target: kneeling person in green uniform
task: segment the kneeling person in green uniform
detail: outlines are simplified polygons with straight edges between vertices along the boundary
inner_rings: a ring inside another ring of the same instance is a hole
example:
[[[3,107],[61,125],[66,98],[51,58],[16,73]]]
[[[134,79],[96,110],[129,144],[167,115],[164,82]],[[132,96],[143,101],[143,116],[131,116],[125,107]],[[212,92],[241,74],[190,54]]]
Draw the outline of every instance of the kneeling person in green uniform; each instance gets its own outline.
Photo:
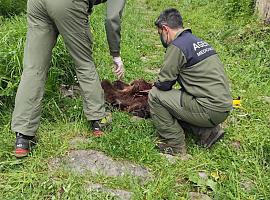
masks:
[[[186,147],[184,129],[191,130],[194,134],[198,136],[198,144],[209,148],[225,134],[220,125],[227,118],[232,107],[232,98],[230,93],[228,80],[222,63],[215,50],[207,43],[193,35],[190,29],[184,29],[181,14],[174,8],[163,11],[155,22],[162,43],[166,50],[164,62],[153,88],[149,94],[149,101],[151,116],[155,125],[160,141],[157,146],[162,153],[186,155]],[[180,90],[171,88],[177,81],[181,86]]]

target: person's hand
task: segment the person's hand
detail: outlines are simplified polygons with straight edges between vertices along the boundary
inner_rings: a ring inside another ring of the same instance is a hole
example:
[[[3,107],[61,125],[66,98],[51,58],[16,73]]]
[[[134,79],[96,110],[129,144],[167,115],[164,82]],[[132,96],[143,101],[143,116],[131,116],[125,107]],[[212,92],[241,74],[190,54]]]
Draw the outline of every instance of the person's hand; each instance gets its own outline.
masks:
[[[115,66],[114,71],[114,72],[116,75],[118,79],[119,79],[123,78],[125,70],[124,67],[123,63],[120,56],[118,57],[113,57],[113,62]]]

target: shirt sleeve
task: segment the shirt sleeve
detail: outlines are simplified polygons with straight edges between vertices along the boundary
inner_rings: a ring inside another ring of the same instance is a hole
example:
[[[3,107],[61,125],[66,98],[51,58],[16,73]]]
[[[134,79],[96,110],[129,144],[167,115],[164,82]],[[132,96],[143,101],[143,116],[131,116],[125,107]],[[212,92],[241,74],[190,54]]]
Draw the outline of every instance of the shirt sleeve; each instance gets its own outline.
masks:
[[[180,72],[181,67],[186,63],[186,59],[184,55],[180,49],[173,45],[170,45],[167,49],[164,60],[163,65],[158,75],[157,80],[154,84],[154,86],[158,88],[160,90],[167,91],[172,89],[172,87],[176,82]]]
[[[109,44],[110,54],[113,56],[119,56],[120,54],[121,31],[121,19],[124,8],[126,1],[127,0],[116,0],[118,1],[112,0],[107,0],[107,6],[106,15],[105,26],[108,44]]]

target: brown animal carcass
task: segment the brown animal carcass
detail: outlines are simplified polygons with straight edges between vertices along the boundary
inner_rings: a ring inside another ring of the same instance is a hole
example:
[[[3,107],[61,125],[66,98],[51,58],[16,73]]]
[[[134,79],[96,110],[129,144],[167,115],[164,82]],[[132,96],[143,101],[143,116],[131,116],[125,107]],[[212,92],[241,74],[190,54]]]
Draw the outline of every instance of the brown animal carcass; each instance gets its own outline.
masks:
[[[133,115],[138,116],[144,118],[149,118],[150,114],[148,102],[148,93],[151,88],[152,88],[152,84],[147,82],[143,80],[136,80],[131,83],[132,84],[127,84],[119,80],[112,83],[107,80],[105,80],[101,82],[102,88],[104,89],[105,97],[106,102],[115,107],[121,110],[126,111],[133,114]]]

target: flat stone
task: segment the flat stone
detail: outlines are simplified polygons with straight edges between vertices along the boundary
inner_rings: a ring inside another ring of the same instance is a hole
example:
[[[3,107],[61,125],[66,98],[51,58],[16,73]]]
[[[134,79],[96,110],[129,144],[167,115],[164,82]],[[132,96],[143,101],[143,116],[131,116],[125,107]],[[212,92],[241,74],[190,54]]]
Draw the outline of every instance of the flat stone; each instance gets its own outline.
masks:
[[[91,192],[91,191],[95,191],[107,193],[114,197],[116,197],[122,200],[130,200],[132,198],[133,194],[134,193],[125,190],[115,189],[113,189],[107,188],[100,184],[96,184],[92,183],[86,186],[86,189]]]
[[[174,156],[167,154],[160,153],[161,156],[165,158],[166,158],[169,163],[174,164],[178,161],[179,161],[179,158],[175,157],[177,156]]]
[[[144,180],[151,176],[149,170],[142,167],[142,166],[138,165],[125,161],[117,161],[106,155],[102,152],[93,150],[71,150],[68,155],[61,159],[61,163],[64,163],[65,167],[69,169],[74,172],[82,174],[90,172],[94,175],[100,174],[111,177],[130,175],[137,177],[143,178]],[[59,159],[56,159],[56,161],[51,161],[57,168],[59,165]]]
[[[195,192],[190,192],[189,195],[190,199],[193,200],[212,200],[208,195]]]
[[[179,156],[174,156],[169,154],[159,153],[162,157],[166,158],[169,163],[174,164],[178,161],[186,161],[192,159],[192,156],[189,154],[187,154]]]

